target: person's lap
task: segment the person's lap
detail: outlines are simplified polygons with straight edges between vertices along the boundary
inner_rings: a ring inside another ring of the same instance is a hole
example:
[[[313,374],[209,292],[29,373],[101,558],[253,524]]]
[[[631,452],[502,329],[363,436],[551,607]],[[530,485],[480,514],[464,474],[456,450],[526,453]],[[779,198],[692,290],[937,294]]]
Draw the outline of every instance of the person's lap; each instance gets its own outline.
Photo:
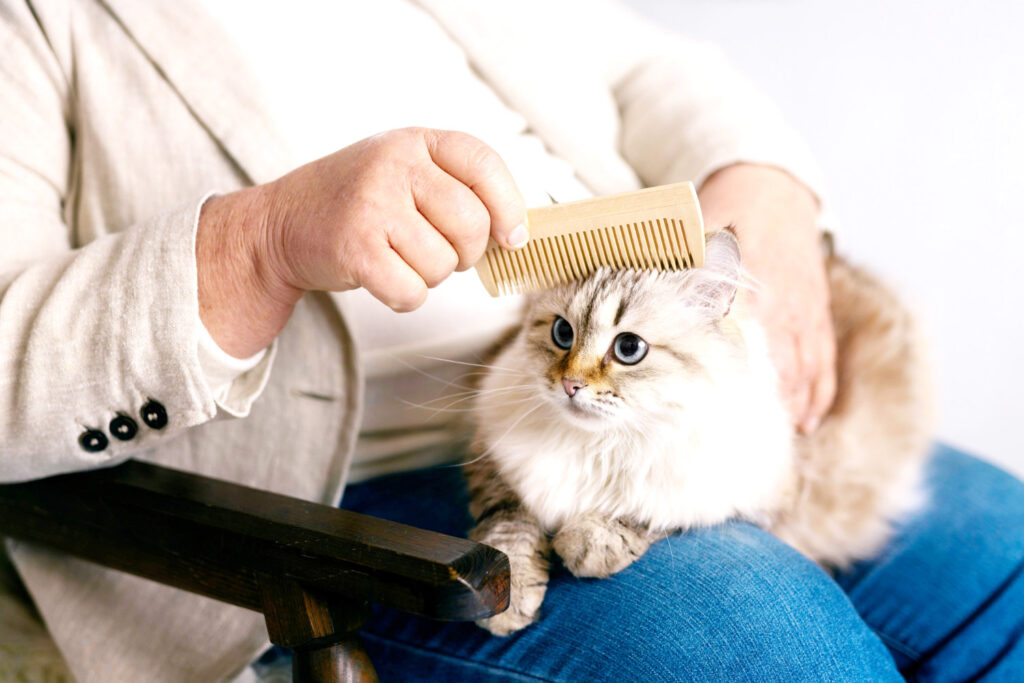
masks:
[[[638,562],[615,576],[601,580],[577,580],[556,563],[540,621],[509,638],[496,638],[472,624],[438,623],[379,608],[363,631],[363,640],[383,680],[825,680],[899,680],[896,666],[908,677],[961,680],[984,674],[996,681],[1024,670],[1024,485],[998,469],[947,448],[938,447],[930,464],[931,504],[905,524],[881,556],[834,579],[777,539],[754,526],[737,522],[681,534],[656,543]],[[347,488],[341,507],[450,534],[464,535],[470,526],[464,488],[457,468],[439,468],[385,477]]]
[[[862,617],[886,643],[905,677],[921,680],[1024,680],[1024,483],[985,462],[941,446],[936,448],[928,472],[930,504],[904,524],[880,556],[836,578]]]

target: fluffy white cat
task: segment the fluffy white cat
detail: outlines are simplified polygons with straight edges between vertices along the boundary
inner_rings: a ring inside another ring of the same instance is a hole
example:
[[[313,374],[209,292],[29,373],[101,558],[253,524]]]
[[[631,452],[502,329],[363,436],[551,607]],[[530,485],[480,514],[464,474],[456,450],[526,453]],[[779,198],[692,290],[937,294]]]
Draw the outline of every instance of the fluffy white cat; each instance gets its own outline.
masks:
[[[530,298],[521,327],[495,353],[473,406],[476,459],[466,467],[477,525],[471,537],[508,553],[512,568],[511,607],[481,625],[505,635],[534,621],[545,592],[551,547],[577,576],[607,576],[631,564],[657,539],[667,534],[740,517],[765,527],[823,565],[841,565],[876,552],[887,538],[890,521],[919,501],[918,476],[927,442],[930,389],[911,317],[881,285],[835,258],[828,263],[839,354],[839,386],[836,404],[813,437],[796,437],[781,398],[763,330],[736,295],[741,275],[739,247],[731,231],[719,231],[708,238],[704,268],[676,273],[601,270],[583,281],[540,293]]]

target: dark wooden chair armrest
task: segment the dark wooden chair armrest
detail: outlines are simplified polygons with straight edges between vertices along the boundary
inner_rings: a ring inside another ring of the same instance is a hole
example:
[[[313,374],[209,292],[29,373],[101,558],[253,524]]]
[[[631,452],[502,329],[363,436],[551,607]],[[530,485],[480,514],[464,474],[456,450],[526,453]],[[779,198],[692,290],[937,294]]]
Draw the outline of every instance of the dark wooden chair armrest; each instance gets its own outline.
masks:
[[[509,563],[504,554],[478,543],[143,462],[130,461],[116,467],[0,486],[0,535],[35,542],[116,569],[264,613],[272,642],[293,649],[295,680],[372,680],[376,677],[354,634],[373,603],[440,620],[474,620],[500,612],[508,605]]]

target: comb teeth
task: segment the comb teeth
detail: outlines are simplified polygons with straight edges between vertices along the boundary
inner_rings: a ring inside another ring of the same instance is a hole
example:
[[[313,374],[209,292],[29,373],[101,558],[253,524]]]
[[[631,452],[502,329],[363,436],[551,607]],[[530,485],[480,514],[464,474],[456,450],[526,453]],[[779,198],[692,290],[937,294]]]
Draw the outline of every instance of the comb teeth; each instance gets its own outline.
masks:
[[[496,246],[488,247],[478,268],[485,285],[492,295],[524,293],[552,287],[584,278],[602,267],[648,270],[678,270],[695,267],[694,255],[689,246],[681,220],[670,218],[660,218],[552,236],[535,237],[522,249],[512,252]]]
[[[476,268],[482,282],[491,295],[522,293],[556,286],[586,277],[601,267],[653,270],[679,270],[703,265],[704,245],[703,221],[693,183],[683,182],[598,198],[530,209],[527,214],[531,239],[523,249],[511,252],[491,243]]]

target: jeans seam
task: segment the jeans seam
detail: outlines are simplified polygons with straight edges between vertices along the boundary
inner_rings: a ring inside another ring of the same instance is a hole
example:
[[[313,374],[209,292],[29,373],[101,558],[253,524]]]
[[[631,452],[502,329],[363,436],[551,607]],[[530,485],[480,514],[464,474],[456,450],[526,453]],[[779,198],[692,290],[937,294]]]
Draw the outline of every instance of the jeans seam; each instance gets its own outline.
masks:
[[[1020,562],[1014,569],[986,599],[978,606],[962,621],[954,628],[926,651],[920,655],[920,657],[904,674],[908,677],[915,676],[923,666],[989,609],[994,602],[1024,573],[1024,562]]]
[[[899,639],[890,635],[881,629],[872,627],[872,629],[880,639],[890,648],[896,650],[910,659],[916,665],[922,654]]]
[[[373,640],[414,651],[420,652],[438,658],[451,661],[492,672],[500,672],[511,678],[527,681],[538,681],[544,683],[556,683],[555,679],[537,676],[495,665],[483,663],[468,658],[455,655],[393,638],[386,637],[365,631],[360,631],[360,638],[369,640]]]
[[[971,678],[971,682],[983,680],[997,665],[1001,663],[1006,654],[1024,637],[1024,620],[1014,630],[1011,634],[1006,644],[981,669]]]

